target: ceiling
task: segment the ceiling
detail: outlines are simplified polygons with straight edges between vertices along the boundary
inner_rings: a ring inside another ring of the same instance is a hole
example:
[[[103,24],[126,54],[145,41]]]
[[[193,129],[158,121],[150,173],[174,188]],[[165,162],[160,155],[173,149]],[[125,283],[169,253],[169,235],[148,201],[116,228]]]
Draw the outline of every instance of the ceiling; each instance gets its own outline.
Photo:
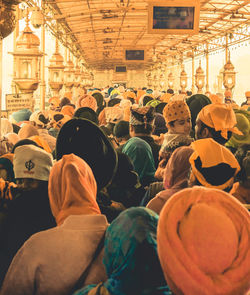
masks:
[[[250,31],[248,25],[250,25],[250,0],[200,0],[200,15],[199,34],[195,35],[173,35],[151,34],[147,34],[147,11],[148,1],[138,0],[47,0],[43,8],[45,13],[52,15],[52,21],[47,22],[47,24],[57,37],[70,48],[74,55],[79,58],[83,58],[90,67],[97,69],[104,69],[113,68],[114,65],[123,64],[124,48],[139,49],[146,49],[148,58],[145,63],[132,63],[127,65],[133,68],[146,68],[154,62],[161,61],[166,61],[170,59],[182,59],[193,54],[204,54],[204,50],[213,51],[220,47],[225,47],[226,34],[228,42],[236,42],[250,39]]]

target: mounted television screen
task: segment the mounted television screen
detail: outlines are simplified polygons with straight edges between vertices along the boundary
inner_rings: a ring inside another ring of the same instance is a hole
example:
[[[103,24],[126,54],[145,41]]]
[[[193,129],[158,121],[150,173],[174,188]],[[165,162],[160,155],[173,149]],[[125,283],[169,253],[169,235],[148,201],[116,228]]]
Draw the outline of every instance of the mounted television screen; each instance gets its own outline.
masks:
[[[122,73],[127,72],[127,70],[126,66],[116,66],[115,68],[115,72],[118,73]]]
[[[140,49],[136,50],[125,50],[125,60],[128,61],[144,61],[145,57],[144,50],[139,50]]]
[[[149,3],[148,10],[148,33],[167,34],[195,34],[199,32],[199,19],[200,5],[199,0],[186,1],[174,0],[165,0],[167,1],[158,0]]]

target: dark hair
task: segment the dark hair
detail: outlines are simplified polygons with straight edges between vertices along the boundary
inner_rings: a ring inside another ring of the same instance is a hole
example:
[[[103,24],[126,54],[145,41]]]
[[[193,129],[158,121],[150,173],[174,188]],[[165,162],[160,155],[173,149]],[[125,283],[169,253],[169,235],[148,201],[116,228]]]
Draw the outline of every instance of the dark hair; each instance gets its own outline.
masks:
[[[116,136],[118,138],[129,137],[129,122],[122,120],[120,121],[119,122],[115,124],[113,131],[114,136]]]
[[[187,96],[191,96],[192,95],[192,91],[187,90],[186,92]]]
[[[142,125],[133,125],[134,131],[134,132],[139,134],[140,133],[147,134],[151,134],[153,130],[153,126],[150,124],[146,124],[146,127],[145,124]]]
[[[75,112],[73,117],[76,118],[87,119],[93,122],[98,125],[99,124],[98,117],[96,113],[93,109],[86,107],[80,107],[82,108],[78,108]]]
[[[215,129],[208,126],[201,121],[201,127],[200,132],[201,132],[206,128],[208,129],[211,134],[213,139],[220,144],[224,145],[230,138],[232,136],[232,132],[231,131],[227,131],[227,137],[229,138],[225,139],[225,138],[221,136],[221,131],[216,131]]]
[[[174,90],[172,89],[168,89],[167,92],[167,93],[171,94],[174,94]]]
[[[250,144],[244,144],[240,146],[235,153],[235,157],[237,160],[241,168],[241,169],[236,176],[235,180],[238,181],[243,182],[247,181],[247,171],[246,169],[243,161],[246,161],[247,157],[249,159]]]

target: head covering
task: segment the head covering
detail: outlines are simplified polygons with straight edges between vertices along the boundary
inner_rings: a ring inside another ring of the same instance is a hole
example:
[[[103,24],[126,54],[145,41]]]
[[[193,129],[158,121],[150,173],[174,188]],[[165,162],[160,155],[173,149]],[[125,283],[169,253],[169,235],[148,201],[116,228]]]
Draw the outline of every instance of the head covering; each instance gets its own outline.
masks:
[[[19,136],[15,133],[12,132],[10,133],[5,134],[5,138],[7,138],[10,143],[14,145],[20,140]]]
[[[71,119],[71,117],[67,115],[60,112],[55,112],[52,117],[51,121],[50,122],[51,127],[54,128],[60,129],[65,123]]]
[[[45,128],[48,122],[49,122],[48,117],[46,113],[42,111],[35,111],[30,117],[29,121],[34,122],[38,125],[42,127],[43,128]]]
[[[3,155],[0,158],[0,163],[1,167],[0,169],[5,169],[7,172],[8,181],[13,182],[14,182],[15,179],[13,167],[13,159],[14,155],[10,153]]]
[[[154,163],[154,159],[152,154],[152,150],[149,144],[145,141],[137,137],[131,137],[126,143],[123,147],[122,152],[129,156],[133,163],[135,168],[135,170],[138,174],[140,179],[140,181],[144,186],[144,184],[154,180],[155,168]]]
[[[113,131],[115,137],[119,138],[127,136],[129,136],[129,122],[121,120],[120,122],[119,120],[119,122],[115,124]]]
[[[164,107],[163,111],[163,115],[165,119],[166,123],[168,123],[176,120],[180,120],[187,119],[191,117],[190,111],[187,104],[183,101],[182,100],[179,100],[175,101],[171,101]]]
[[[180,189],[186,187],[187,187],[190,168],[191,166],[190,164],[189,159],[191,155],[194,151],[191,147],[187,146],[182,146],[178,148],[172,153],[172,154],[166,166],[164,171],[164,175],[163,184],[165,189],[174,188],[172,187],[177,187]]]
[[[61,109],[62,107],[67,105],[71,103],[71,100],[69,98],[65,97],[64,97],[60,100],[60,104],[59,105]]]
[[[131,110],[130,117],[130,124],[133,125],[151,125],[153,124],[154,116],[154,108],[150,106],[142,107],[132,106],[130,110]]]
[[[225,98],[232,98],[232,92],[230,90],[226,90],[224,93]]]
[[[18,133],[19,138],[21,139],[25,139],[30,137],[33,136],[39,135],[37,128],[31,125],[26,123],[27,124],[24,124],[21,128]]]
[[[211,138],[207,138],[194,141],[191,145],[194,151],[190,158],[190,161],[193,173],[200,183],[204,186],[212,188],[225,189],[232,186],[234,179],[235,175],[239,172],[240,168],[239,164],[233,154],[226,148],[215,141]]]
[[[76,106],[77,108],[84,107],[88,107],[94,110],[95,112],[97,109],[97,103],[96,99],[93,96],[86,94],[84,95],[78,99],[77,104],[76,102]]]
[[[234,134],[232,135],[230,139],[226,144],[226,146],[237,148],[241,145],[244,144],[249,144],[250,142],[250,113],[249,111],[239,110],[234,110],[236,118],[237,123],[236,126],[242,133],[242,135]]]
[[[30,178],[39,180],[48,181],[49,177],[50,170],[53,164],[52,160],[52,155],[48,153],[40,148],[33,145],[23,145],[16,148],[14,152],[14,158],[13,162],[15,178]]]
[[[172,96],[172,94],[168,93],[164,93],[161,97],[160,99],[162,102],[169,103]]]
[[[104,100],[103,95],[99,92],[94,92],[92,95],[96,100],[98,108],[103,106],[104,104]]]
[[[142,95],[143,95],[147,92],[144,90],[138,90],[137,93],[137,98],[136,99],[137,103],[138,103]]]
[[[155,112],[158,113],[163,114],[163,111],[164,107],[168,104],[166,102],[162,102],[158,104],[155,108]]]
[[[245,94],[246,98],[249,98],[250,96],[250,91],[246,91]]]
[[[62,114],[67,115],[70,117],[73,117],[75,110],[73,106],[69,105],[66,105],[62,107],[61,112]]]
[[[50,105],[53,109],[55,109],[59,107],[61,101],[60,100],[58,97],[51,97],[48,101]]]
[[[36,136],[38,135],[29,137],[29,139],[37,143],[38,145],[39,146],[47,152],[50,153],[52,152],[46,140],[45,140],[40,136]]]
[[[93,109],[86,107],[81,107],[76,110],[74,114],[74,118],[87,119],[93,122],[98,125],[99,123],[97,114]]]
[[[223,101],[223,98],[219,97],[218,95],[212,94],[209,96],[209,98],[213,104],[217,103],[221,103],[222,105]]]
[[[158,113],[155,114],[154,127],[155,127],[153,133],[153,135],[157,135],[158,136],[163,133],[164,135],[167,131],[166,123],[164,117],[164,116]]]
[[[100,210],[96,201],[97,187],[95,179],[91,169],[84,160],[73,154],[72,154],[62,156],[62,159],[55,163],[51,171],[49,179],[49,197],[52,214],[55,218],[58,225],[62,224],[65,219],[70,215],[91,214],[100,214]]]
[[[72,93],[70,90],[69,92],[65,92],[64,95],[64,97],[70,100],[71,102],[72,98]]]
[[[13,131],[13,127],[11,123],[8,119],[4,118],[1,118],[1,136],[3,136],[7,134],[8,133],[12,133]]]
[[[105,113],[106,123],[116,123],[123,119],[123,110],[122,108],[118,106],[113,106],[115,107],[107,107],[103,110],[105,110]]]
[[[127,107],[131,107],[132,104],[130,100],[126,99],[122,99],[120,102],[120,107],[124,109]]]
[[[114,98],[109,100],[107,105],[108,107],[112,107],[118,104],[120,104],[121,100],[120,98]]]
[[[166,285],[157,254],[156,233],[158,219],[158,215],[146,208],[139,207],[137,208],[131,208],[121,213],[111,224],[107,229],[105,238],[103,262],[107,273],[108,279],[100,286],[101,290],[100,294],[108,294],[117,295],[134,294],[143,295],[150,294],[167,295],[169,290]],[[81,294],[91,294],[90,290],[95,286],[91,285],[78,292]]]
[[[235,114],[231,106],[232,105],[220,104],[211,104],[206,106],[199,112],[198,117],[203,123],[212,128],[216,131],[221,131],[221,136],[227,139],[227,132],[230,131],[237,134],[242,135],[242,134],[235,125],[237,123]]]
[[[250,275],[249,271],[250,251],[250,216],[248,211],[233,197],[224,191],[197,186],[182,190],[171,197],[166,203],[161,212],[157,232],[157,246],[160,262],[167,282],[174,294],[178,295],[187,294],[200,294],[227,295],[232,294],[242,295],[246,294],[249,289]]]
[[[192,127],[193,129],[195,128],[196,120],[198,114],[203,107],[211,103],[210,99],[206,96],[202,94],[197,94],[190,96],[186,101],[186,102],[190,110],[191,114]]]
[[[113,147],[106,136],[97,125],[90,121],[85,119],[72,119],[63,125],[58,135],[56,145],[56,156],[57,160],[61,159],[63,155],[73,153],[86,161],[91,168],[95,177],[97,184],[99,190],[106,186],[111,180],[116,170],[117,160],[117,156],[115,151]]]
[[[10,119],[13,123],[18,123],[24,121],[28,121],[32,113],[32,111],[28,109],[22,109],[18,111],[11,114]]]
[[[158,106],[161,102],[162,101],[154,99],[150,101],[146,104],[146,106],[150,106],[154,107],[154,108]]]

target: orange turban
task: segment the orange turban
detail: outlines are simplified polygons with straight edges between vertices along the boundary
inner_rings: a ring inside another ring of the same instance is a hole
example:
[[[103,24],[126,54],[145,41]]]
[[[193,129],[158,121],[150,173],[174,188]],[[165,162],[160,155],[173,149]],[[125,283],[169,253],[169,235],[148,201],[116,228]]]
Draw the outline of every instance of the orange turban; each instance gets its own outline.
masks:
[[[227,98],[232,98],[232,92],[229,90],[227,90],[224,92],[224,96]]]
[[[92,170],[84,160],[73,154],[71,154],[62,156],[62,159],[55,163],[51,170],[49,180],[49,195],[50,205],[52,213],[55,218],[58,225],[62,224],[67,217],[71,215],[78,215],[87,214],[85,215],[101,214],[99,207],[96,201],[97,187],[95,179]]]
[[[205,124],[210,127],[215,129],[215,131],[221,131],[221,136],[227,139],[227,132],[230,131],[237,134],[242,135],[242,134],[235,125],[237,124],[236,117],[231,105],[223,104],[210,104],[202,108],[198,115],[198,119],[199,119]]]
[[[172,96],[172,94],[168,93],[164,93],[160,98],[161,101],[164,102],[169,103],[170,100]]]
[[[177,120],[177,119],[181,120],[191,118],[191,116],[189,108],[185,101],[179,100],[174,100],[176,101],[171,101],[164,107],[163,111],[163,115],[165,119],[166,123]]]
[[[250,254],[250,214],[234,197],[227,193],[220,190],[195,186],[195,187],[182,190],[171,197],[164,206],[160,214],[157,232],[157,244],[160,262],[167,282],[174,294],[178,295],[182,294],[199,295],[241,295],[246,294],[250,286],[250,274],[249,270]]]
[[[127,91],[122,94],[122,95],[124,99],[129,98],[127,97],[132,98],[135,100],[136,100],[136,94],[134,92],[130,91]]]
[[[246,98],[250,98],[250,91],[248,91],[246,92],[245,93]]]
[[[240,168],[239,164],[235,157],[227,148],[213,140],[212,138],[207,138],[203,139],[197,140],[190,144],[194,151],[194,152],[189,159],[192,169],[193,173],[200,183],[204,186],[212,188],[223,189],[227,188],[233,185],[235,175],[239,172]]]
[[[50,153],[52,152],[46,140],[45,140],[41,137],[37,135],[29,137],[29,139],[35,142],[47,152]]]
[[[14,155],[13,153],[6,153],[8,154],[1,155],[0,159],[1,158],[5,158],[11,161],[11,163],[13,163]]]
[[[73,106],[69,105],[66,105],[62,107],[61,112],[62,114],[67,115],[70,117],[73,117],[75,110]]]
[[[147,93],[146,92],[145,90],[139,90],[137,91],[137,95],[136,102],[138,103],[141,96]]]
[[[48,100],[49,104],[53,105],[56,109],[56,107],[59,107],[60,103],[60,99],[57,97],[52,97]]]
[[[84,95],[78,99],[77,104],[76,102],[76,106],[77,108],[84,107],[88,107],[94,110],[95,112],[97,109],[97,104],[96,100],[93,96],[85,94],[86,95]]]
[[[223,102],[223,98],[219,97],[218,95],[212,94],[209,96],[209,98],[213,104],[217,103],[222,104]]]

